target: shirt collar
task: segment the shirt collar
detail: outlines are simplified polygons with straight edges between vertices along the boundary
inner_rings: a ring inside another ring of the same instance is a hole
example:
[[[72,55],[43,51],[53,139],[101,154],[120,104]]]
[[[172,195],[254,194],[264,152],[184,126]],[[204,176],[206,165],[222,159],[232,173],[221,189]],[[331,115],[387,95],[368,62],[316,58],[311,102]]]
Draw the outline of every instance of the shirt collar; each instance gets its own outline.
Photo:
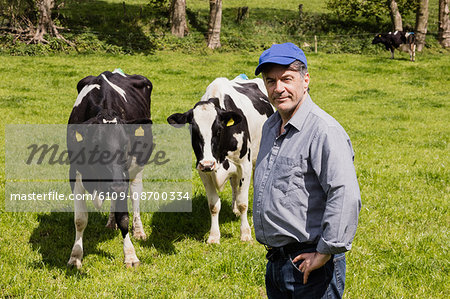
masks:
[[[293,116],[287,123],[285,127],[289,125],[293,126],[299,131],[301,130],[305,122],[308,115],[312,109],[314,104],[308,93],[306,98],[299,108]],[[267,124],[269,128],[273,129],[278,130],[281,124],[281,117],[277,111],[273,116],[269,119]]]
[[[292,117],[287,123],[286,126],[289,124],[296,128],[299,132],[301,130],[305,122],[308,115],[312,109],[314,104],[312,100],[309,95],[308,93],[306,98],[299,108]]]
[[[275,137],[279,135],[276,132],[278,131],[281,124],[281,116],[280,116],[278,111],[275,112],[275,113],[270,116],[266,122],[270,132],[274,132],[272,133],[276,136]]]

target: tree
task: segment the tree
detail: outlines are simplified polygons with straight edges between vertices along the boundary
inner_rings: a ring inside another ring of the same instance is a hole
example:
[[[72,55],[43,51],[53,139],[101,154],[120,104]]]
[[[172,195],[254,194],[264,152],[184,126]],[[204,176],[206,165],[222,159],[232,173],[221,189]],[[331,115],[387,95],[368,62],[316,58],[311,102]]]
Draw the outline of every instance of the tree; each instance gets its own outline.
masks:
[[[425,39],[427,31],[428,15],[428,0],[420,0],[419,3],[416,14],[416,28],[415,26],[416,43],[417,51],[421,52],[425,44]]]
[[[48,33],[55,36],[59,36],[59,33],[51,17],[51,11],[54,7],[55,3],[54,0],[36,0],[36,7],[38,11],[38,24],[34,35],[30,42],[38,43],[43,42],[47,43],[48,42],[44,39],[44,35]]]
[[[0,0],[2,11],[0,12],[0,16],[9,19],[7,30],[16,35],[16,39],[20,39],[32,43],[49,43],[44,37],[47,34],[63,40],[72,46],[72,43],[68,41],[58,32],[58,28],[55,24],[52,18],[52,9],[54,9],[58,0],[12,0],[2,1]],[[5,2],[8,4],[4,10]]]
[[[186,0],[172,0],[170,8],[170,14],[171,32],[178,37],[184,37],[187,33],[188,31],[186,19]]]
[[[222,15],[222,0],[210,0],[210,12],[209,16],[208,29],[207,46],[212,49],[215,49],[221,47],[220,40],[221,21]]]
[[[389,0],[389,4],[390,12],[391,19],[394,26],[394,30],[397,31],[403,31],[402,17],[401,16],[396,0]]]
[[[384,1],[374,0],[327,0],[326,4],[329,9],[335,12],[338,16],[346,18],[367,17],[374,16],[378,18],[386,15],[388,11],[388,7]]]
[[[439,0],[439,10],[438,39],[442,47],[446,48],[450,47],[450,32],[449,11],[449,0]]]
[[[378,20],[385,17],[389,14],[391,18],[394,30],[402,30],[403,25],[401,16],[413,11],[415,11],[418,0],[382,0],[384,1],[376,0],[327,0],[326,4],[328,8],[336,13],[339,17],[351,19],[358,17],[362,17],[367,18],[374,17]]]
[[[0,17],[1,25],[13,32],[24,32],[23,25],[25,19],[27,23],[30,22],[30,16],[34,16],[34,0],[0,0]]]

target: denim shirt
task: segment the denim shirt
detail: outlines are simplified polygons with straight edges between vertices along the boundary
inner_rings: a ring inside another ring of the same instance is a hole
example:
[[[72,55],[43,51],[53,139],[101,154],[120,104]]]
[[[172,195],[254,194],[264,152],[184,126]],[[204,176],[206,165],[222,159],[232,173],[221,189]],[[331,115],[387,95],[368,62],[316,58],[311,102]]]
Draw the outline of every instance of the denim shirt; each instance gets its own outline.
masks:
[[[283,246],[289,243],[300,242],[317,244],[317,251],[324,254],[336,254],[350,250],[356,230],[361,203],[359,187],[353,163],[354,154],[349,137],[340,124],[315,104],[308,95],[294,115],[284,127],[285,131],[280,135],[281,118],[278,112],[274,113],[265,123],[263,127],[261,143],[255,169],[254,183],[253,219],[256,238],[260,243],[273,247]]]

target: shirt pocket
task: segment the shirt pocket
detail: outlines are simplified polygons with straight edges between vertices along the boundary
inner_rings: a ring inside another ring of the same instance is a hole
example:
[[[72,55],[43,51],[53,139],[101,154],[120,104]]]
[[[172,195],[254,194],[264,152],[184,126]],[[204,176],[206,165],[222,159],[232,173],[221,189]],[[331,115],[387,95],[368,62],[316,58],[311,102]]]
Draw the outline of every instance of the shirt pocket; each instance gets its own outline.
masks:
[[[307,160],[301,157],[296,159],[280,156],[279,156],[275,164],[274,174],[273,179],[274,197],[278,198],[286,196],[286,194],[294,190],[304,190],[305,188],[304,176],[307,171]]]

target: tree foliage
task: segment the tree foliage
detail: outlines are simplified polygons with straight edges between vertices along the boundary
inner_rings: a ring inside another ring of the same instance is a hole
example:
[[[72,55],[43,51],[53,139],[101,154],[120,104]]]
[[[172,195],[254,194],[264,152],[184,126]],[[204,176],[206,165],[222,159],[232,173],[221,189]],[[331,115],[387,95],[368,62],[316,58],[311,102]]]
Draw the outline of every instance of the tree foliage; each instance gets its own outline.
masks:
[[[327,7],[334,12],[339,16],[343,18],[368,17],[372,17],[374,16],[378,18],[389,16],[390,10],[389,6],[391,1],[385,0],[327,0]],[[400,14],[404,15],[411,12],[416,10],[417,6],[417,0],[397,0],[398,7]]]
[[[63,2],[63,0],[0,0],[0,23],[1,29],[5,29],[16,35],[15,40],[19,39],[27,41],[30,43],[49,43],[44,37],[47,34],[63,40],[69,44],[72,44],[64,38],[58,31],[58,29],[53,20],[52,13],[53,9]]]
[[[0,0],[0,26],[7,27],[12,29],[19,30],[27,26],[31,22],[36,22],[36,11],[35,0]]]

